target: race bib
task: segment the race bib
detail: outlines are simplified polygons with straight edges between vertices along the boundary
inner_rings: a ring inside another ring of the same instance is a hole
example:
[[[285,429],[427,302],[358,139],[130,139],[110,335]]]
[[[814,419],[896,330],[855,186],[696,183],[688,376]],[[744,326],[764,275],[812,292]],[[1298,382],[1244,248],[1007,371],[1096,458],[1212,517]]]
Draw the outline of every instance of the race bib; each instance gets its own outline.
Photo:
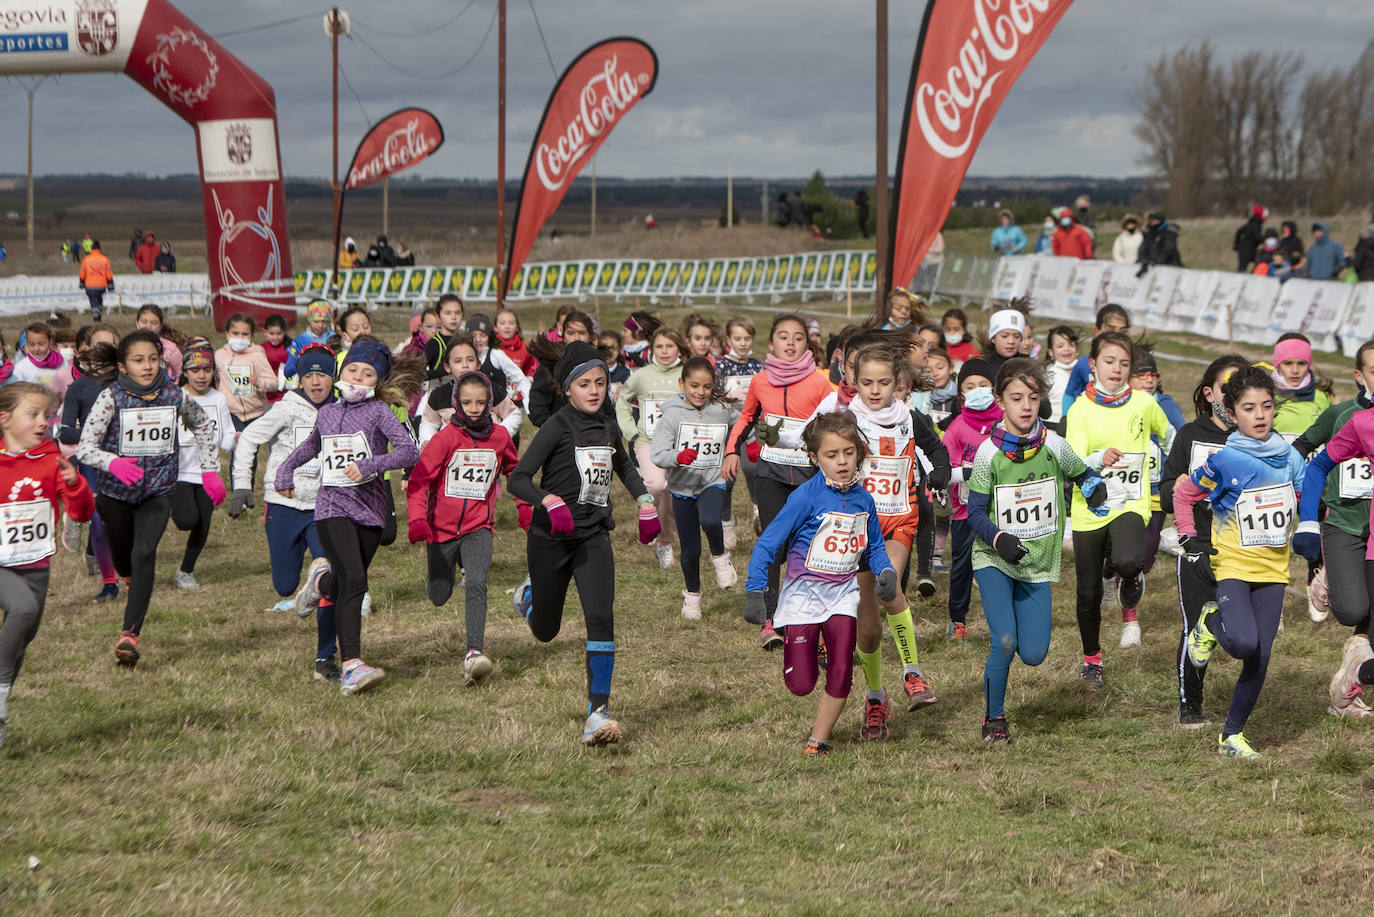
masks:
[[[729,376],[724,378],[724,390],[727,398],[741,402],[746,396],[754,375],[739,375],[737,376]]]
[[[651,438],[662,416],[662,402],[666,399],[662,396],[651,398],[642,396],[639,400],[640,419],[646,435]]]
[[[1152,486],[1158,485],[1162,477],[1162,466],[1164,462],[1164,458],[1162,450],[1159,445],[1152,441],[1148,461],[1148,465],[1149,481]]]
[[[0,566],[20,566],[37,562],[56,553],[52,504],[46,499],[30,501],[0,504]]]
[[[352,487],[375,479],[375,473],[358,482],[351,481],[344,472],[349,465],[372,457],[371,448],[364,433],[358,433],[327,435],[321,437],[320,470],[321,468],[321,485],[336,487]]]
[[[1368,458],[1357,458],[1344,461],[1338,466],[1340,498],[1351,500],[1368,500],[1374,497],[1374,471]]]
[[[677,452],[689,448],[697,450],[697,457],[689,467],[706,469],[719,467],[722,463],[724,446],[729,429],[727,424],[682,424],[678,430]]]
[[[1146,474],[1146,454],[1142,452],[1123,452],[1115,465],[1103,468],[1101,475],[1109,487],[1109,493],[1120,493],[1123,502],[1131,502],[1141,499],[1144,494],[1144,485]]]
[[[1290,529],[1296,514],[1296,502],[1294,490],[1290,483],[1268,487],[1249,489],[1242,492],[1235,504],[1236,519],[1240,534],[1241,547],[1280,547],[1287,543]]]
[[[1057,530],[1057,520],[1056,516],[1058,479],[1052,477],[1033,482],[998,485],[993,493],[997,528],[1024,541],[1032,540],[1055,534]]]
[[[580,487],[578,502],[603,507],[608,504],[610,485],[613,471],[612,466],[613,448],[609,446],[594,446],[590,447],[575,447],[575,461],[580,480]]]
[[[176,446],[175,428],[178,412],[175,405],[126,408],[120,409],[119,455],[129,457],[159,456],[171,454]]]
[[[760,458],[774,463],[796,467],[809,467],[810,461],[805,451],[799,448],[791,448],[779,445],[773,446],[761,446]],[[764,416],[764,422],[771,427],[781,421],[780,438],[786,438],[790,441],[800,441],[802,431],[806,424],[806,420],[769,414]]]
[[[1222,445],[1194,442],[1190,450],[1188,472],[1190,476],[1198,470],[1205,463],[1207,459],[1221,451],[1225,447]]]
[[[444,491],[446,496],[451,498],[481,500],[485,499],[495,477],[498,465],[497,452],[488,449],[456,450],[447,466]]]
[[[805,562],[806,570],[818,573],[849,575],[857,570],[860,557],[867,546],[867,513],[850,514],[829,512],[824,515],[811,542]]]
[[[292,427],[293,437],[293,449],[307,441],[315,428],[311,426],[297,425]],[[296,473],[311,477],[319,476],[321,472],[318,455],[296,469]]]
[[[946,420],[950,416],[951,412],[942,410],[931,409],[927,414],[933,425],[937,426]]]
[[[253,379],[253,368],[251,363],[231,363],[228,367],[227,374],[233,394],[240,398],[250,397],[254,394]]]
[[[910,458],[906,456],[891,457],[869,456],[864,463],[862,480],[865,488],[873,498],[879,515],[902,515],[910,512],[910,501],[908,487],[911,469]]]

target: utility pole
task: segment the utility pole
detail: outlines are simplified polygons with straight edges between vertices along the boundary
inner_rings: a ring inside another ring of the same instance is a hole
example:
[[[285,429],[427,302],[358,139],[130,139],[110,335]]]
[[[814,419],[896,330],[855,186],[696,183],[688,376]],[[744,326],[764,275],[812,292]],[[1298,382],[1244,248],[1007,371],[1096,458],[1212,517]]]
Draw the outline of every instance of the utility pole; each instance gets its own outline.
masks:
[[[591,158],[591,214],[590,229],[591,237],[595,239],[597,232],[597,181],[596,158],[594,154]]]
[[[339,181],[338,146],[339,130],[338,97],[339,80],[338,47],[339,36],[348,32],[349,26],[347,14],[334,7],[325,16],[324,27],[331,44],[332,76],[332,159],[331,186],[333,197],[333,259],[330,267],[331,279],[329,289],[333,291],[337,282],[340,244],[340,212],[342,197],[342,188]]]
[[[389,237],[389,176],[383,179],[382,200],[382,234]]]
[[[498,296],[502,298],[497,307],[504,307],[505,206],[506,75],[507,21],[507,0],[499,0],[498,64],[498,148],[497,191],[497,247],[496,276]]]
[[[733,189],[732,164],[727,163],[727,195],[726,224],[727,228],[733,228]]]
[[[768,181],[763,180],[761,190],[761,225],[766,226],[769,224],[769,200]]]
[[[889,282],[888,247],[888,158],[887,153],[888,131],[887,127],[888,65],[888,0],[876,0],[876,45],[875,52],[876,74],[876,168],[875,235],[877,262],[875,285],[876,314],[881,317],[883,313],[883,302]]]
[[[33,161],[34,103],[34,97],[36,90],[49,76],[42,76],[30,84],[25,84],[28,107],[27,158],[27,185],[26,200],[27,206],[26,221],[27,248],[30,256],[35,255],[35,207]]]

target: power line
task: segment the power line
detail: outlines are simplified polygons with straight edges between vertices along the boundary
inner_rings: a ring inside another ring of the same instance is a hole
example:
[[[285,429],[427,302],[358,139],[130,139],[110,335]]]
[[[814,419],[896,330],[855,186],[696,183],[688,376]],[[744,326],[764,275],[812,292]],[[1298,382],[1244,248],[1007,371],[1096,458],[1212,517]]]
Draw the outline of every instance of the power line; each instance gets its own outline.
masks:
[[[462,63],[452,70],[443,73],[430,75],[417,73],[390,61],[360,35],[351,35],[375,56],[393,70],[412,78],[427,81],[446,79],[456,75],[473,63],[485,45],[496,23],[498,8],[494,6],[492,17],[480,43],[470,56]]]
[[[476,4],[477,0],[469,0],[471,1],[452,17],[439,25],[416,33],[401,33],[391,32],[359,22],[354,21],[354,26],[364,28],[384,37],[402,39],[410,39],[426,37],[451,25],[461,17]]]
[[[365,108],[359,95],[347,75],[341,63],[339,65],[339,71],[347,87],[350,91],[357,102],[367,124],[371,127],[372,121]]]
[[[528,0],[529,6],[534,19],[535,24],[553,74],[556,81],[558,76],[548,44],[546,40],[536,11],[534,5],[533,0]]]
[[[218,40],[223,38],[256,32],[293,24],[324,15],[329,10],[323,10],[292,18],[214,34],[212,37]]]

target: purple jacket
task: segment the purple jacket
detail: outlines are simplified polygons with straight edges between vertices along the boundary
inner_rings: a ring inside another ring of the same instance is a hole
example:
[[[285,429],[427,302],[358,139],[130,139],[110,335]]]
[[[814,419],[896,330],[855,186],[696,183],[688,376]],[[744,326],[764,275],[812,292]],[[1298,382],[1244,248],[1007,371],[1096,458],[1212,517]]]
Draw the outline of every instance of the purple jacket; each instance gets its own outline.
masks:
[[[354,486],[336,486],[322,482],[316,497],[315,519],[347,518],[362,526],[384,526],[387,505],[385,492],[389,484],[382,476],[383,472],[411,467],[418,461],[419,451],[409,431],[400,423],[387,404],[372,399],[359,404],[329,403],[318,409],[314,431],[292,452],[277,470],[274,485],[278,492],[294,488],[294,470],[321,455],[322,436],[363,433],[372,455],[356,461],[366,480]],[[387,453],[388,443],[394,451]]]

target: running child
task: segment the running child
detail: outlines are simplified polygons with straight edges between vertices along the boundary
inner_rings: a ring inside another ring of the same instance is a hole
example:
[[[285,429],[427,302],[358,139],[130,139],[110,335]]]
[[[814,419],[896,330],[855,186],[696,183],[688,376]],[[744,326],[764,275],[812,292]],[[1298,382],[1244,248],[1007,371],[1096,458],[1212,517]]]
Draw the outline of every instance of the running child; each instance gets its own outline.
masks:
[[[186,340],[186,336],[171,328],[166,322],[164,313],[160,306],[149,303],[140,307],[136,317],[136,328],[151,331],[157,334],[161,340],[163,351],[163,359],[166,366],[169,379],[177,379],[181,376],[183,360],[181,349]]]
[[[930,381],[931,389],[926,396],[927,410],[923,413],[937,426],[950,417],[958,405],[958,385],[952,358],[942,347],[931,348],[927,354],[926,373]]]
[[[232,417],[234,430],[241,431],[252,421],[261,416],[267,409],[266,394],[277,390],[277,373],[271,366],[263,348],[252,341],[257,324],[249,314],[240,312],[229,316],[225,323],[226,342],[214,354],[219,379],[217,388],[225,397]]]
[[[1043,662],[1050,644],[1052,603],[1051,584],[1059,581],[1063,533],[1065,480],[1076,484],[1093,514],[1106,513],[1101,507],[1107,493],[1102,480],[1063,440],[1039,419],[1040,404],[1048,389],[1039,363],[1027,357],[1008,360],[996,374],[993,390],[1004,417],[993,426],[990,437],[979,446],[969,478],[968,519],[976,535],[971,559],[992,641],[984,673],[985,711],[981,736],[986,743],[1012,742],[1005,713],[1005,696],[1011,661],[1018,652],[1025,665],[1036,666]]]
[[[718,337],[724,333],[718,324],[695,312],[690,314],[683,320],[681,334],[686,346],[683,352],[683,360],[694,355],[705,358],[714,365],[716,358],[712,351],[718,349]]]
[[[1162,440],[1157,434],[1150,437],[1150,450],[1146,460],[1150,486],[1150,516],[1146,529],[1142,575],[1148,575],[1152,569],[1159,550],[1165,515],[1162,509],[1160,495],[1162,468],[1167,453],[1163,449]],[[1162,389],[1158,368],[1150,344],[1138,339],[1136,343],[1136,358],[1133,365],[1130,383],[1132,389],[1151,395],[1160,406],[1175,434],[1184,424],[1182,413],[1174,399]],[[1138,637],[1138,631],[1128,638],[1135,641]],[[1128,637],[1123,631],[1123,647]]]
[[[498,346],[491,346],[493,339],[493,328],[490,320],[486,315],[478,313],[467,318],[466,330],[475,348],[481,371],[491,380],[502,379],[511,403],[502,405],[505,409],[502,414],[508,429],[513,428],[512,436],[518,444],[520,422],[523,417],[523,405],[529,401],[530,381],[516,363]]]
[[[1116,303],[1108,303],[1099,309],[1095,316],[1094,337],[1106,332],[1114,332],[1125,333],[1130,327],[1129,314],[1126,309]],[[1090,356],[1083,356],[1078,359],[1066,385],[1062,407],[1065,415],[1076,399],[1082,395],[1091,379]]]
[[[0,547],[0,671],[0,747],[5,741],[11,694],[28,647],[38,632],[48,591],[51,558],[56,552],[55,530],[60,501],[66,515],[79,524],[92,518],[95,506],[93,493],[73,465],[60,456],[56,443],[47,438],[50,393],[39,384],[15,381],[0,390],[0,429],[5,449],[0,458],[0,493],[6,495],[0,505],[0,522],[7,535]]]
[[[491,383],[483,373],[470,371],[457,374],[452,390],[453,419],[426,444],[406,484],[410,543],[426,542],[427,562],[426,595],[435,606],[443,607],[452,595],[458,566],[464,571],[466,652],[463,661],[464,684],[476,685],[490,674],[494,665],[483,649],[487,608],[487,577],[493,554],[494,503],[499,494],[498,475],[510,475],[518,460],[515,444],[506,429],[495,423],[491,413]]]
[[[594,325],[590,316],[570,308],[560,326],[561,342],[552,341],[541,335],[532,340],[528,345],[531,353],[538,361],[540,366],[531,382],[528,404],[530,420],[537,428],[546,422],[565,402],[565,397],[559,390],[553,375],[554,369],[566,346],[575,341],[591,343],[595,341]],[[615,419],[615,407],[609,398],[604,400],[601,409],[611,419]]]
[[[563,406],[540,428],[507,481],[511,494],[537,507],[527,538],[528,578],[516,591],[516,607],[539,642],[551,642],[560,631],[569,584],[575,580],[586,627],[586,660],[588,711],[582,734],[584,744],[598,746],[619,742],[622,728],[611,716],[609,704],[616,649],[614,630],[615,568],[609,532],[615,526],[610,503],[611,476],[617,475],[638,504],[639,541],[647,545],[656,539],[660,523],[652,500],[622,443],[618,427],[601,409],[607,390],[607,369],[592,343],[574,340],[552,369],[565,398]]]
[[[277,492],[288,498],[295,497],[295,471],[311,461],[319,461],[320,475],[314,514],[317,535],[328,561],[328,572],[321,572],[306,585],[332,606],[342,658],[340,693],[350,695],[371,687],[385,679],[385,670],[365,664],[361,657],[361,611],[368,584],[367,570],[382,540],[388,512],[386,471],[408,468],[416,462],[419,452],[412,437],[393,412],[393,407],[405,407],[410,392],[419,387],[419,369],[398,365],[395,374],[389,348],[373,339],[355,343],[344,357],[338,383],[339,399],[319,406],[315,426],[277,469],[272,481]]]
[[[752,322],[746,318],[737,316],[728,320],[725,326],[725,350],[715,361],[717,384],[732,407],[732,424],[737,420],[753,377],[765,370],[764,363],[751,355],[756,329]],[[752,436],[746,442],[740,465],[748,491],[757,535],[762,530],[758,526],[758,508],[754,494],[757,469],[757,455],[761,447]],[[722,522],[726,551],[732,551],[738,543],[733,520],[733,490],[735,481],[731,478],[727,483]]]
[[[650,456],[655,465],[666,472],[666,487],[673,504],[672,517],[676,525],[681,548],[680,563],[684,579],[682,617],[687,620],[701,619],[701,578],[700,573],[701,533],[705,533],[718,588],[729,589],[738,579],[725,546],[721,517],[727,489],[720,471],[733,413],[715,386],[715,371],[707,357],[696,354],[684,362],[680,374],[680,393],[663,403],[661,419],[651,437]]]
[[[1048,422],[1053,430],[1062,436],[1065,428],[1064,416],[1066,406],[1065,395],[1070,378],[1078,362],[1079,334],[1073,327],[1068,325],[1058,325],[1051,329],[1047,338],[1047,360],[1046,375],[1048,386],[1048,400],[1051,410]]]
[[[687,345],[674,329],[664,326],[653,334],[649,349],[651,359],[647,364],[635,370],[622,388],[616,407],[617,420],[635,459],[640,476],[659,507],[663,525],[656,548],[657,559],[660,567],[666,569],[672,565],[673,557],[672,541],[673,507],[664,471],[653,463],[651,456],[651,442],[662,415],[662,405],[678,394],[682,360]],[[637,418],[632,411],[632,406],[637,409]]]
[[[918,297],[904,287],[896,286],[889,292],[884,302],[885,308],[881,330],[905,330],[925,324],[928,317],[928,311]]]
[[[1281,336],[1275,345],[1272,357],[1273,372],[1272,376],[1276,391],[1276,409],[1273,428],[1291,444],[1304,433],[1331,404],[1330,396],[1318,386],[1318,381],[1311,369],[1312,357],[1312,346],[1305,336],[1291,331]]]
[[[942,315],[941,324],[946,349],[954,363],[956,371],[968,360],[978,355],[977,348],[970,335],[967,316],[963,310],[958,308],[950,308]]]
[[[452,292],[441,295],[436,305],[439,315],[440,330],[427,341],[424,357],[426,370],[425,377],[429,380],[442,379],[446,373],[446,362],[445,355],[450,337],[461,329],[464,317],[464,306],[460,297]]]
[[[283,316],[273,313],[264,320],[264,340],[262,345],[270,366],[278,375],[278,390],[267,394],[266,397],[269,404],[279,402],[286,392],[284,368],[292,341],[288,336],[286,323]]]
[[[597,348],[604,362],[606,362],[610,371],[610,382],[609,397],[613,402],[617,400],[621,387],[629,379],[631,371],[623,358],[621,337],[617,334],[609,331],[602,331],[597,338]]]
[[[118,664],[132,668],[141,657],[140,638],[155,579],[156,550],[167,524],[180,466],[178,451],[179,430],[191,429],[201,457],[202,486],[215,506],[224,500],[225,488],[218,472],[219,431],[200,405],[167,378],[160,352],[160,338],[150,330],[137,330],[120,340],[116,354],[117,380],[99,393],[81,430],[77,455],[82,464],[98,468],[96,506],[105,527],[116,572],[129,581],[123,626],[114,651]]]
[[[119,338],[118,332],[111,324],[99,323],[87,327],[91,328],[85,347],[77,353],[73,365],[74,377],[63,399],[62,418],[57,431],[58,440],[64,457],[72,461],[94,494],[97,484],[97,470],[80,462],[76,457],[82,427],[97,397],[116,377],[116,348]],[[96,512],[91,518],[86,547],[88,575],[98,570],[102,581],[102,588],[92,599],[97,603],[116,600],[118,596],[118,582],[104,526]],[[64,521],[64,546],[73,547],[68,541],[67,525]]]
[[[1273,428],[1275,386],[1270,374],[1255,366],[1237,370],[1223,386],[1224,404],[1238,426],[1221,451],[1207,458],[1196,472],[1178,480],[1174,493],[1177,526],[1185,539],[1194,536],[1192,506],[1209,498],[1213,508],[1213,566],[1217,581],[1217,601],[1205,605],[1188,637],[1188,656],[1194,667],[1205,668],[1218,643],[1242,664],[1224,726],[1218,737],[1218,750],[1227,757],[1256,760],[1259,756],[1242,733],[1262,689],[1289,579],[1289,541],[1303,485],[1304,461]]]
[[[512,360],[516,363],[527,378],[532,378],[538,365],[537,360],[528,352],[517,313],[510,309],[502,309],[496,313],[494,327],[496,338],[500,346]]]
[[[646,365],[651,358],[649,344],[652,337],[662,324],[660,320],[647,311],[639,310],[628,315],[623,324],[624,333],[623,350],[627,364],[633,369]]]
[[[204,487],[201,469],[204,463],[196,439],[185,423],[186,417],[183,413],[183,426],[178,435],[179,453],[179,471],[171,502],[171,519],[178,529],[189,533],[182,560],[173,580],[180,590],[197,590],[199,586],[194,575],[195,565],[208,540],[215,504]],[[185,397],[201,406],[212,426],[219,450],[233,451],[236,435],[225,397],[217,388],[218,381],[213,346],[203,336],[187,340],[182,357],[183,374],[180,380]],[[214,467],[219,468],[218,452],[214,454]]]
[[[950,420],[943,440],[952,466],[950,498],[952,509],[946,558],[950,579],[948,635],[956,642],[968,641],[967,620],[973,582],[972,552],[975,532],[968,518],[969,491],[965,482],[971,473],[978,450],[991,434],[993,425],[1002,419],[1002,408],[997,404],[992,385],[995,374],[990,365],[979,356],[964,362],[958,377],[961,406],[959,413]]]
[[[296,335],[288,348],[288,356],[283,368],[284,376],[289,379],[298,375],[297,361],[301,352],[312,344],[326,347],[333,330],[333,313],[329,302],[323,299],[316,299],[306,307],[307,329]]]
[[[37,322],[26,326],[24,345],[14,365],[12,381],[30,382],[49,388],[55,376],[66,364],[60,352],[53,347],[53,330],[45,323]]]
[[[754,546],[748,566],[746,614],[751,620],[768,613],[765,595],[774,558],[785,555],[787,571],[773,616],[773,624],[786,633],[783,661],[784,682],[791,693],[804,697],[813,691],[819,674],[818,653],[823,641],[828,653],[825,685],[811,732],[802,750],[806,757],[825,757],[831,750],[831,734],[850,694],[861,589],[858,578],[861,561],[875,578],[874,592],[890,613],[899,610],[898,574],[889,561],[874,499],[860,483],[859,469],[866,455],[865,443],[853,413],[826,413],[809,422],[802,433],[808,458],[820,471],[793,490]]]
[[[449,422],[455,411],[454,379],[465,373],[484,371],[477,355],[478,351],[471,335],[467,332],[457,332],[450,340],[445,356],[450,381],[432,388],[425,397],[419,425],[419,443],[421,448]],[[508,396],[504,377],[499,374],[487,376],[492,388],[491,397],[494,401],[492,416],[516,440],[520,431],[522,415]]]

